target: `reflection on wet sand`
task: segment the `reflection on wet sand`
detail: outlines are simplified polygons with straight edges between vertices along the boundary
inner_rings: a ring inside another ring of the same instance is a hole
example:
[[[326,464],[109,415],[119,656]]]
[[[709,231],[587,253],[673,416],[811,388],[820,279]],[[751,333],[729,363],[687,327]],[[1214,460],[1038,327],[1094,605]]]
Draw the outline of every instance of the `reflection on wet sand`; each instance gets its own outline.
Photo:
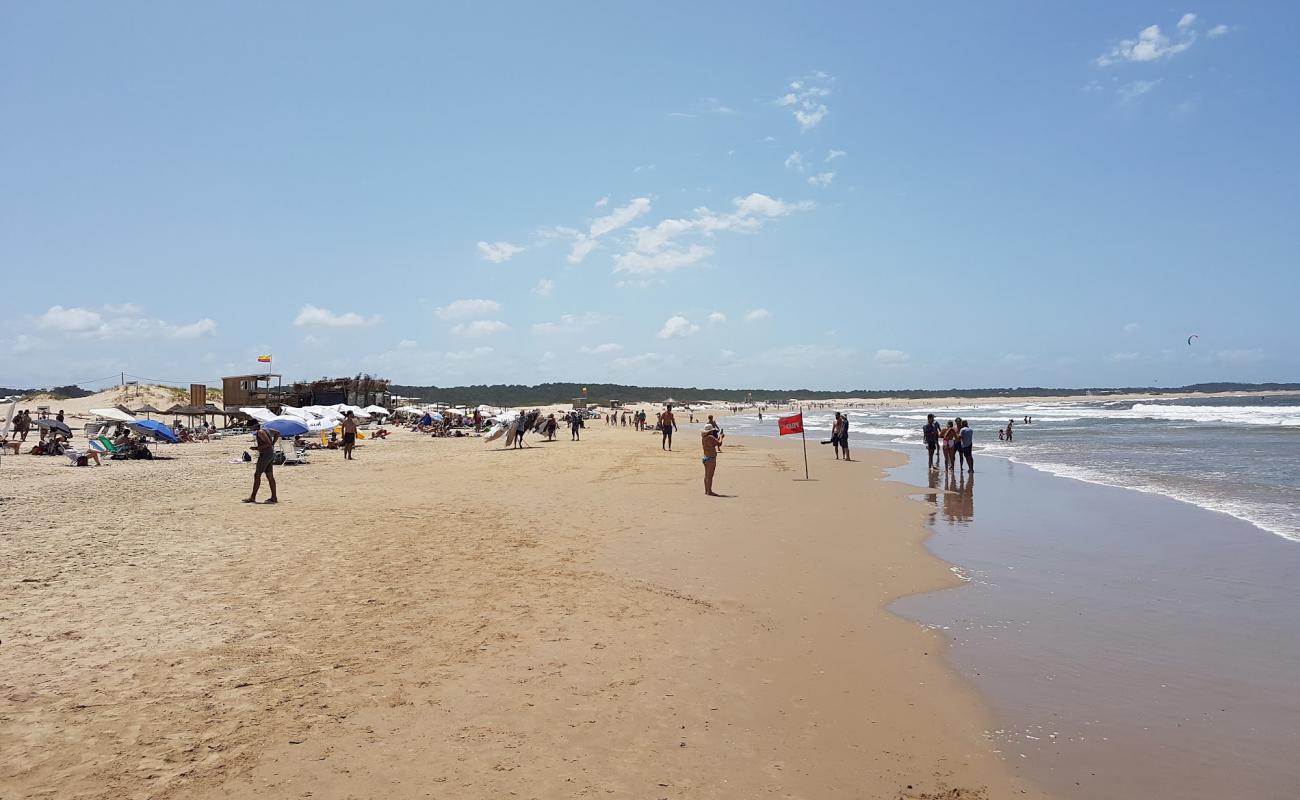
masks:
[[[925,500],[936,505],[936,510],[941,513],[946,521],[957,524],[966,524],[973,519],[974,510],[973,506],[974,472],[955,474],[945,471],[931,470],[928,474],[928,487],[931,491],[924,494]],[[942,480],[942,492],[938,491]]]

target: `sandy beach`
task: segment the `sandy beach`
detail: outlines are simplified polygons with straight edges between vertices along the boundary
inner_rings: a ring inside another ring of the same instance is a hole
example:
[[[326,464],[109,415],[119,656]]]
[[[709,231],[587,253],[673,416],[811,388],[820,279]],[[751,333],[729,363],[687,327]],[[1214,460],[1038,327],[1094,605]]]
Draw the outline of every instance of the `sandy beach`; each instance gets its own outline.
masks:
[[[696,432],[682,429],[676,453],[661,452],[657,437],[592,422],[578,444],[561,439],[512,453],[472,439],[432,439],[403,432],[360,448],[355,463],[323,450],[307,466],[279,468],[281,505],[243,505],[252,470],[235,459],[248,438],[161,448],[171,460],[75,469],[55,458],[6,457],[0,510],[1,662],[0,794],[6,798],[429,797],[1039,797],[993,749],[987,709],[941,658],[941,637],[884,609],[895,598],[957,581],[923,546],[925,507],[881,477],[898,454],[862,451],[855,465],[815,459],[813,481],[805,483],[797,444],[731,439],[723,451],[715,500],[702,495]]]

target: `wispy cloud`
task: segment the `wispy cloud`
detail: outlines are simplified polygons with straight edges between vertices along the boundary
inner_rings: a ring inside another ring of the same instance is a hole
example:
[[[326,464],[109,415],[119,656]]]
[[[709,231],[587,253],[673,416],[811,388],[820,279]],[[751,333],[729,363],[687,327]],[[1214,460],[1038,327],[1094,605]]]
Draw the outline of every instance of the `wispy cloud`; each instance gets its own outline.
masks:
[[[670,272],[696,263],[712,255],[713,250],[695,243],[684,249],[664,249],[648,254],[634,251],[616,255],[614,261],[614,271],[618,273],[639,274],[649,274],[661,272]]]
[[[1137,80],[1123,84],[1117,90],[1121,103],[1133,103],[1159,86],[1163,79],[1156,79],[1154,80]]]
[[[302,307],[294,321],[294,326],[345,327],[357,327],[372,326],[377,324],[382,320],[378,315],[365,317],[355,312],[347,312],[336,314],[327,309],[308,304]]]
[[[562,228],[557,230],[564,234],[571,235],[574,240],[567,259],[570,264],[580,264],[597,246],[601,238],[627,225],[637,218],[648,213],[651,209],[651,201],[644,196],[633,199],[628,205],[616,208],[607,215],[592,220],[586,233]]]
[[[532,325],[531,330],[535,335],[546,335],[567,334],[583,332],[597,325],[605,319],[602,315],[592,312],[579,315],[570,314],[562,315],[557,321],[539,323]]]
[[[1136,333],[1141,330],[1141,325],[1137,322],[1129,322],[1123,326],[1124,332],[1131,334]]]
[[[444,320],[462,319],[498,313],[501,309],[501,305],[497,301],[486,299],[461,299],[435,309],[435,315]]]
[[[596,346],[590,346],[584,345],[579,348],[579,351],[584,354],[610,354],[622,351],[622,346],[615,343],[604,343]]]
[[[1124,363],[1134,362],[1140,358],[1140,354],[1136,352],[1117,352],[1110,355],[1110,360],[1115,362]]]
[[[749,311],[744,315],[744,320],[749,323],[764,321],[770,319],[772,315],[768,309],[764,308],[757,308]]]
[[[667,219],[652,227],[636,229],[636,249],[643,253],[653,253],[666,246],[679,236],[690,234],[710,235],[722,231],[756,231],[768,220],[786,216],[795,212],[812,208],[812,201],[788,202],[759,193],[753,193],[747,196],[733,199],[734,210],[726,213],[714,212],[706,208],[695,209],[694,217]]]
[[[777,106],[790,109],[801,130],[808,131],[820,124],[829,113],[825,100],[831,93],[830,89],[825,87],[825,83],[834,79],[823,72],[817,72],[812,75],[790,82],[785,93],[774,101]]]
[[[1207,31],[1207,36],[1210,38],[1217,38],[1230,32],[1230,26],[1223,24],[1218,24]]]
[[[504,263],[527,248],[503,241],[493,243],[478,241],[477,247],[482,258],[494,263]]]
[[[1159,25],[1153,24],[1140,31],[1136,39],[1124,39],[1112,46],[1110,50],[1094,59],[1093,63],[1101,68],[1127,62],[1151,62],[1170,58],[1191,48],[1197,39],[1195,27],[1196,15],[1188,13],[1182,16],[1176,26],[1176,39],[1172,39],[1161,31]]]
[[[838,158],[846,157],[847,152],[842,150],[830,149],[824,160],[828,163]]]
[[[909,362],[911,357],[909,353],[894,349],[878,349],[874,355],[874,361],[883,366],[900,366]]]
[[[834,171],[826,171],[808,177],[807,182],[811,185],[818,186],[824,188],[831,184],[836,174]]]
[[[709,314],[708,319],[711,323],[718,324],[727,322],[727,318],[725,314],[719,311],[714,311]]]
[[[553,292],[555,285],[553,280],[543,278],[539,280],[536,286],[532,289],[532,293],[539,297],[549,297]]]
[[[794,150],[785,160],[783,165],[787,168],[796,169],[802,174],[805,170],[804,161],[800,152]]]
[[[459,323],[450,330],[453,335],[470,338],[482,337],[504,332],[510,329],[508,324],[499,320],[477,320],[466,323]]]
[[[89,339],[102,339],[160,337],[183,339],[197,339],[215,335],[218,325],[214,320],[205,317],[191,323],[179,324],[144,316],[140,307],[130,303],[104,305],[98,310],[76,307],[52,306],[34,320],[36,329],[67,337]],[[37,338],[19,337],[24,351],[34,349],[41,343]]]

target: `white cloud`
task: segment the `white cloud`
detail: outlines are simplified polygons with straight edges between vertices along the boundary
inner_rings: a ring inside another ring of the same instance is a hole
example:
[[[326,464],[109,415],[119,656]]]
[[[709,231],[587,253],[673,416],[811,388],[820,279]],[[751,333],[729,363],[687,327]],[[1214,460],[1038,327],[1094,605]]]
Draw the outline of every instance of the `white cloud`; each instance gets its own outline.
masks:
[[[829,186],[837,173],[833,171],[826,172],[822,172],[812,176],[809,176],[807,180],[810,185],[825,187]]]
[[[572,246],[566,261],[572,264],[579,264],[599,245],[596,240],[588,238],[585,234],[578,233]]]
[[[669,318],[661,329],[656,335],[661,339],[678,338],[683,338],[697,333],[700,329],[698,325],[692,323],[685,317],[679,315]]]
[[[486,299],[460,299],[452,302],[445,306],[435,308],[435,313],[440,319],[449,320],[483,316],[498,313],[501,309],[501,305],[497,301]]]
[[[1217,38],[1230,32],[1230,27],[1224,24],[1219,24],[1210,29],[1207,33],[1208,38]]]
[[[791,203],[759,193],[752,193],[748,196],[733,198],[734,211],[729,213],[718,213],[702,207],[695,210],[693,218],[667,218],[653,227],[636,229],[636,249],[644,253],[652,253],[665,246],[678,236],[689,234],[711,235],[720,231],[753,231],[761,228],[765,220],[785,216],[796,211],[810,209],[814,204],[810,201]]]
[[[294,321],[294,326],[347,327],[358,327],[371,326],[379,323],[381,319],[378,315],[367,318],[353,312],[347,312],[340,314],[335,314],[327,309],[321,308],[309,304],[303,306]]]
[[[1111,354],[1109,358],[1113,361],[1123,363],[1136,361],[1140,356],[1140,354],[1136,352],[1117,352]]]
[[[579,348],[580,352],[586,354],[608,354],[618,352],[622,350],[622,346],[615,343],[604,343],[593,347],[584,345]]]
[[[540,279],[537,284],[532,290],[533,294],[539,297],[549,297],[553,292],[555,285],[554,281],[549,279]]]
[[[119,315],[139,315],[143,310],[137,305],[129,302],[117,304],[105,304],[102,308],[104,313]]]
[[[770,311],[764,308],[759,308],[748,311],[744,316],[745,322],[756,322],[768,320],[772,316]]]
[[[597,238],[625,226],[636,218],[649,212],[651,208],[650,199],[643,197],[639,197],[632,200],[627,206],[616,208],[607,216],[598,218],[591,223],[589,237]]]
[[[413,349],[418,347],[418,343],[414,340],[410,339],[402,339],[397,345],[397,349]]]
[[[718,311],[714,311],[709,314],[708,319],[713,324],[724,323],[728,320],[724,313]]]
[[[498,320],[476,320],[466,323],[459,323],[450,330],[452,334],[463,337],[474,338],[492,335],[506,331],[510,329],[506,323]]]
[[[787,168],[797,169],[801,174],[805,169],[803,158],[800,152],[794,150],[785,160],[783,165]]]
[[[637,252],[629,252],[615,256],[614,271],[619,273],[640,274],[652,274],[658,272],[670,272],[695,263],[711,255],[713,250],[700,245],[692,245],[684,250],[663,250],[649,255]]]
[[[589,312],[581,315],[566,314],[561,316],[557,321],[539,323],[532,325],[532,333],[539,335],[549,335],[567,333],[576,333],[588,330],[606,319],[601,315],[593,312]]]
[[[847,155],[847,152],[842,150],[830,149],[825,159],[825,162],[830,162]]]
[[[217,323],[213,320],[209,318],[204,318],[192,323],[176,327],[170,334],[175,338],[188,339],[201,338],[215,334],[217,327]]]
[[[1139,323],[1135,322],[1131,322],[1124,325],[1123,328],[1124,332],[1130,334],[1135,333],[1139,331],[1141,327]]]
[[[594,203],[594,207],[599,208],[605,207],[610,201],[610,197],[608,195],[601,198]]]
[[[897,366],[905,364],[910,361],[910,354],[903,351],[892,349],[878,349],[874,355],[874,359],[876,363],[887,366]]]
[[[49,308],[36,322],[39,329],[67,332],[87,332],[96,330],[101,326],[102,318],[99,313],[78,307],[65,308],[60,305],[56,305]]]
[[[1184,15],[1177,25],[1181,39],[1172,42],[1169,37],[1162,33],[1159,26],[1154,24],[1143,29],[1138,35],[1137,39],[1121,41],[1112,47],[1110,51],[1094,59],[1093,63],[1101,68],[1124,62],[1150,62],[1170,58],[1190,48],[1196,42],[1196,33],[1192,26],[1195,20],[1195,15]]]
[[[1153,80],[1138,80],[1127,83],[1119,87],[1117,91],[1120,98],[1121,102],[1126,103],[1136,102],[1139,98],[1155,89],[1161,83],[1161,79]]]
[[[807,131],[817,126],[830,113],[823,99],[832,93],[823,85],[814,85],[812,81],[821,81],[834,80],[824,72],[818,72],[809,77],[790,82],[788,90],[773,102],[779,107],[790,108],[802,131]]]
[[[502,263],[508,261],[517,254],[524,251],[525,247],[515,245],[509,242],[501,241],[490,243],[483,241],[478,241],[477,247],[482,258],[495,263]]]

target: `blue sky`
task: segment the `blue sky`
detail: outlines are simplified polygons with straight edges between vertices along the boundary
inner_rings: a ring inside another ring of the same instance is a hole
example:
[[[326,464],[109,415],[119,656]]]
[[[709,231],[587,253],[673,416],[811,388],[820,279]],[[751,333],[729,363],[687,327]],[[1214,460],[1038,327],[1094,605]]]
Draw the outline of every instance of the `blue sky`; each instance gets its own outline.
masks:
[[[1162,3],[828,4],[326,4],[8,4],[0,15],[0,256],[8,289],[0,321],[0,385],[68,383],[119,373],[185,383],[256,370],[262,352],[290,379],[366,371],[415,384],[611,381],[670,385],[859,388],[1177,384],[1208,380],[1300,381],[1298,91],[1300,6],[1289,3],[1171,5]]]

